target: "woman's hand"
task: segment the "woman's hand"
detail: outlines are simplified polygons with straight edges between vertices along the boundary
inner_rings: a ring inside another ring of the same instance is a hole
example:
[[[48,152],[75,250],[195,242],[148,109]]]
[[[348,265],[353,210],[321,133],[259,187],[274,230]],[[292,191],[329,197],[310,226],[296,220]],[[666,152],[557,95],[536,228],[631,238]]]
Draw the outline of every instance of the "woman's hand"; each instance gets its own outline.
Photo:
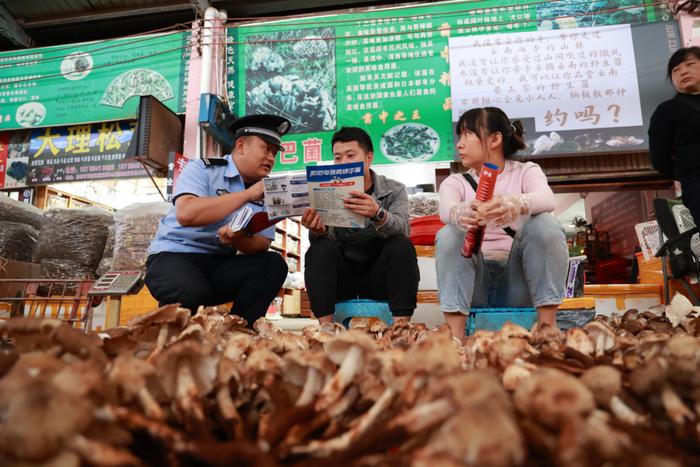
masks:
[[[450,223],[466,231],[474,230],[480,227],[480,216],[477,210],[480,204],[479,201],[474,200],[472,201],[466,201],[455,205],[451,208],[450,215]]]
[[[327,232],[327,228],[324,224],[323,221],[317,211],[313,208],[307,208],[304,212],[301,219],[301,224],[306,228],[312,232],[317,235],[322,235]]]
[[[521,216],[530,214],[530,206],[529,197],[524,194],[520,195],[513,195],[495,196],[491,199],[480,204],[477,208],[479,220],[479,225],[483,226],[502,227],[510,225]]]

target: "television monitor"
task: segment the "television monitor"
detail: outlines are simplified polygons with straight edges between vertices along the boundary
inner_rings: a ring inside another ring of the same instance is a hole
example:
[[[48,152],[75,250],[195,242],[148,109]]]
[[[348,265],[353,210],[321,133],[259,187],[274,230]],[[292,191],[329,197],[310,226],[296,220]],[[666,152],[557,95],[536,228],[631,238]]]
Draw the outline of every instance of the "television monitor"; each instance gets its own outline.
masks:
[[[155,170],[162,175],[166,175],[171,153],[182,153],[183,143],[183,126],[179,116],[169,109],[161,102],[153,96],[140,96],[140,101],[137,112],[137,123],[126,153],[126,159],[139,161]]]

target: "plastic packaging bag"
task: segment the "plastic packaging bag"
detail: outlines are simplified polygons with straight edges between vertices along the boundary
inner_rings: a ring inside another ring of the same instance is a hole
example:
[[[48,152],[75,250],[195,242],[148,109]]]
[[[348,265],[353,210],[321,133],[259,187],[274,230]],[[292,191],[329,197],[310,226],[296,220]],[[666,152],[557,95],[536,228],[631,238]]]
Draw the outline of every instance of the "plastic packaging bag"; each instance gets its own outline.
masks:
[[[67,260],[69,264],[80,265],[79,269],[94,272],[102,258],[108,233],[108,228],[113,222],[113,213],[97,208],[70,209],[56,208],[46,212],[46,218],[41,230],[39,239],[38,260],[43,264],[44,260]]]
[[[43,219],[43,211],[29,204],[21,202],[0,194],[0,221],[9,222],[14,222],[29,225],[36,229],[41,229]]]
[[[26,262],[31,262],[33,258],[38,242],[39,235],[39,231],[33,227],[23,223],[0,221],[0,258]]]
[[[86,266],[75,261],[64,259],[42,259],[40,264],[41,278],[60,279],[86,279],[91,280],[97,278],[95,271],[95,267]]]
[[[154,237],[161,219],[172,207],[171,203],[161,202],[157,203],[139,203],[130,205],[118,211],[115,218],[115,238],[113,270],[137,270],[145,268],[148,247]]]
[[[436,193],[418,193],[408,196],[409,208],[409,216],[412,218],[438,214],[439,210],[439,195]]]
[[[595,309],[591,310],[562,310],[557,312],[556,319],[557,325],[561,331],[565,331],[574,327],[582,327],[595,318]]]

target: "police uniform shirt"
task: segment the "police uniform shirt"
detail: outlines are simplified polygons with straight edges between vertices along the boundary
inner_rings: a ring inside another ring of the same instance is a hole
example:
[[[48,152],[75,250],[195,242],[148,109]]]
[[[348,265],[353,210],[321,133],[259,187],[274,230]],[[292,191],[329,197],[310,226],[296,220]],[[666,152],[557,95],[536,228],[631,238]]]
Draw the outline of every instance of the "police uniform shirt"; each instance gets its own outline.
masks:
[[[148,250],[149,254],[164,252],[192,253],[229,254],[234,252],[230,245],[222,245],[217,236],[218,229],[229,222],[235,213],[231,213],[228,217],[218,222],[198,227],[184,227],[179,224],[176,218],[176,210],[174,206],[167,215],[161,219],[157,233]],[[190,194],[202,197],[209,197],[220,196],[227,193],[241,192],[245,190],[244,182],[231,156],[225,156],[226,165],[206,165],[202,159],[190,160],[181,173],[176,183],[173,200],[182,195]],[[272,240],[275,238],[275,228],[272,226],[256,234]],[[251,202],[247,203],[255,213],[265,211],[264,202],[255,203]]]

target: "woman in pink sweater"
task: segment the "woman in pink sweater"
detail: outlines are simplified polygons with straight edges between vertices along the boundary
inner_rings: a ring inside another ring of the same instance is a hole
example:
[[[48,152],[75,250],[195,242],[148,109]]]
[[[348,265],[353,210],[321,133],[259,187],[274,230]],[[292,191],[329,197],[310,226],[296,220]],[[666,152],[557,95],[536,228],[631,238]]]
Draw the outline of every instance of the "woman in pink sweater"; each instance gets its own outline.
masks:
[[[522,123],[518,120],[511,123],[502,109],[488,107],[472,109],[464,113],[457,122],[458,154],[467,172],[478,183],[481,167],[487,161],[500,167],[493,198],[483,204],[475,200],[475,192],[463,174],[452,174],[440,186],[440,216],[445,225],[436,236],[436,253],[437,275],[441,308],[454,337],[464,341],[466,318],[471,307],[536,307],[539,325],[556,325],[556,310],[564,297],[568,255],[563,228],[550,213],[555,207],[554,195],[541,168],[535,163],[514,161],[509,158],[518,150],[525,148]],[[466,232],[484,225],[485,233],[480,252],[468,259],[460,254]]]

